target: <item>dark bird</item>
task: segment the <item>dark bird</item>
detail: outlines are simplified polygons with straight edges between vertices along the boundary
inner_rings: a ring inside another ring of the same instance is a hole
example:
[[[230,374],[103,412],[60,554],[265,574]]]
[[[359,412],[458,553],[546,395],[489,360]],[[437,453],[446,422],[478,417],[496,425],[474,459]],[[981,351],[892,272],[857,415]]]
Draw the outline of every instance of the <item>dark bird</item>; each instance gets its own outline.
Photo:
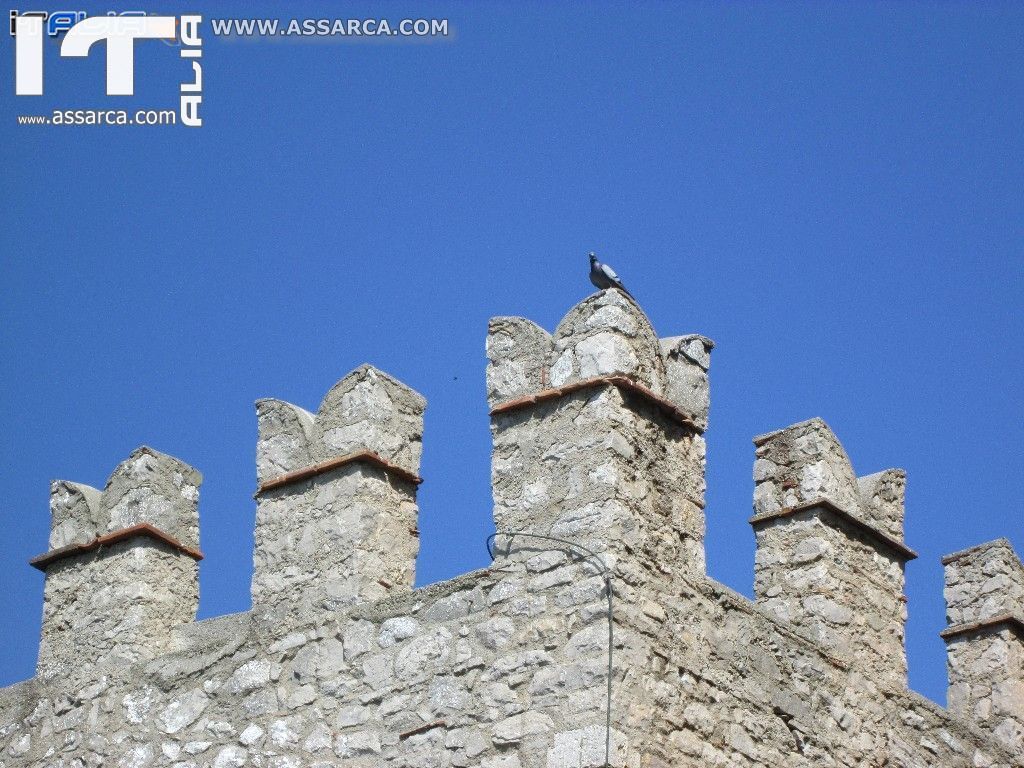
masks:
[[[590,266],[590,271],[589,275],[591,283],[601,289],[615,288],[621,291],[635,301],[635,299],[632,295],[624,286],[622,282],[614,270],[608,265],[598,261],[595,253],[589,252]]]

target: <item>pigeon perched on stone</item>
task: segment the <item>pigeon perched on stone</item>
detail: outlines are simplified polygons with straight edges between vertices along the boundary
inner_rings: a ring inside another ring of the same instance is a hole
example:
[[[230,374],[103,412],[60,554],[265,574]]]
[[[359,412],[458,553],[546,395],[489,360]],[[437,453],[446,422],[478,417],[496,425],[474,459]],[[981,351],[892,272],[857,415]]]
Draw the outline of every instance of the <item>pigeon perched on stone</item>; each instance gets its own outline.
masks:
[[[591,283],[601,289],[615,288],[621,291],[631,298],[635,300],[631,293],[626,289],[618,276],[610,266],[597,260],[595,253],[589,252],[590,266],[590,271],[589,275]]]

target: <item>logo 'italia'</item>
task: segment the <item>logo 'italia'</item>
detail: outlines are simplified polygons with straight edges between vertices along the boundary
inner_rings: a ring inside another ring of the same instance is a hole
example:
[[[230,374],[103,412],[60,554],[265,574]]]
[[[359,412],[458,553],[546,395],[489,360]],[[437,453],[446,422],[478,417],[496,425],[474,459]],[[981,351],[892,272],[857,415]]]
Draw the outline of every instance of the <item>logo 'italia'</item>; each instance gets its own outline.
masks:
[[[150,16],[112,17],[88,17],[71,26],[60,45],[60,56],[65,57],[87,57],[94,44],[100,41],[106,41],[106,94],[112,96],[134,96],[134,40],[139,39],[176,39],[178,18],[171,16]],[[19,96],[41,96],[44,91],[43,57],[44,19],[42,14],[26,14],[14,17],[15,41],[15,93]],[[195,80],[181,84],[181,117],[184,125],[197,126],[202,124],[198,112],[201,101],[202,77],[201,65],[197,60],[202,54],[199,28],[202,16],[182,16],[180,20],[182,49],[180,55],[191,60]]]

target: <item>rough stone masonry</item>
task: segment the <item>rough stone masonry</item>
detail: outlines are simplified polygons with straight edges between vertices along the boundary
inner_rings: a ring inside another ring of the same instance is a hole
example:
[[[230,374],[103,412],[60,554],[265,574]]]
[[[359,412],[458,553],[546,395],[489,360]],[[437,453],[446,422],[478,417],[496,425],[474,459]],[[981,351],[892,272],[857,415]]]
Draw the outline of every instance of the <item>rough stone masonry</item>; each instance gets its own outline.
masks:
[[[704,562],[704,470],[711,340],[697,334],[658,339],[644,313],[618,290],[597,292],[572,309],[552,335],[523,318],[495,318],[489,326],[487,383],[493,437],[494,561],[492,567],[414,590],[418,538],[416,505],[425,400],[404,384],[369,366],[359,367],[331,388],[315,413],[277,399],[258,401],[257,502],[252,611],[196,622],[199,472],[176,459],[142,447],[117,467],[103,490],[61,480],[51,486],[51,550],[32,562],[47,574],[37,677],[0,690],[0,768],[123,766],[317,768],[521,768],[829,766],[940,768],[1024,766],[1024,566],[1004,539],[946,557],[950,707],[942,708],[906,689],[904,567],[915,554],[903,541],[904,472],[892,469],[858,479],[837,437],[817,418],[755,439],[753,527],[758,544],[754,603],[707,577]]]

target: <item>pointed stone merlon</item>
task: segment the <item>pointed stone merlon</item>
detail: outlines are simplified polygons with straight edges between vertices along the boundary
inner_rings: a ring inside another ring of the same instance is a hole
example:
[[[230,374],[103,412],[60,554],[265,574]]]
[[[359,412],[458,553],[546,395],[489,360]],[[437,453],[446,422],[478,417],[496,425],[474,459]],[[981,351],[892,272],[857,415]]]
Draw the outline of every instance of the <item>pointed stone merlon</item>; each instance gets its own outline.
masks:
[[[170,629],[194,620],[198,602],[199,535],[197,505],[201,475],[197,470],[175,458],[143,446],[117,467],[102,490],[64,480],[52,483],[50,500],[52,519],[49,551],[31,562],[46,574],[38,673],[44,676],[74,676],[98,663],[124,664],[152,657],[166,650]]]
[[[948,707],[952,712],[993,734],[1015,754],[1024,754],[1024,566],[1007,539],[999,539],[943,557],[948,628],[941,633],[947,645],[947,661],[949,678]]]
[[[287,402],[267,399],[256,402],[259,436],[256,450],[258,489],[252,598],[254,604],[278,620],[332,610],[358,602],[376,600],[413,585],[418,542],[416,492],[421,453],[425,400],[410,388],[375,368],[364,364],[343,378],[328,392],[315,415]]]
[[[710,353],[715,344],[706,337],[694,334],[658,339],[648,319],[637,305],[618,291],[610,290],[592,295],[578,305],[562,320],[553,336],[528,319],[516,317],[497,317],[490,320],[487,344],[488,365],[487,372],[488,401],[492,409],[559,388],[590,382],[602,377],[621,376],[660,399],[665,409],[690,422],[702,433],[708,425]]]
[[[683,411],[691,415],[694,421],[701,430],[707,430],[710,404],[709,376],[710,354],[714,344],[709,338],[695,334],[660,339],[660,347],[665,361],[666,381],[665,396]]]
[[[487,384],[493,438],[492,483],[496,527],[500,531],[526,531],[565,538],[599,551],[629,555],[661,578],[676,571],[704,572],[704,429],[707,423],[709,353],[713,343],[701,336],[683,336],[659,341],[647,317],[634,302],[615,289],[596,293],[570,310],[552,335],[525,318],[497,317],[489,324]]]
[[[753,527],[756,535],[755,590],[757,602],[778,618],[805,629],[819,643],[839,656],[854,660],[872,674],[906,683],[904,568],[917,555],[903,543],[905,472],[893,469],[858,479],[840,442],[822,419],[814,419],[755,438],[756,453]]]

